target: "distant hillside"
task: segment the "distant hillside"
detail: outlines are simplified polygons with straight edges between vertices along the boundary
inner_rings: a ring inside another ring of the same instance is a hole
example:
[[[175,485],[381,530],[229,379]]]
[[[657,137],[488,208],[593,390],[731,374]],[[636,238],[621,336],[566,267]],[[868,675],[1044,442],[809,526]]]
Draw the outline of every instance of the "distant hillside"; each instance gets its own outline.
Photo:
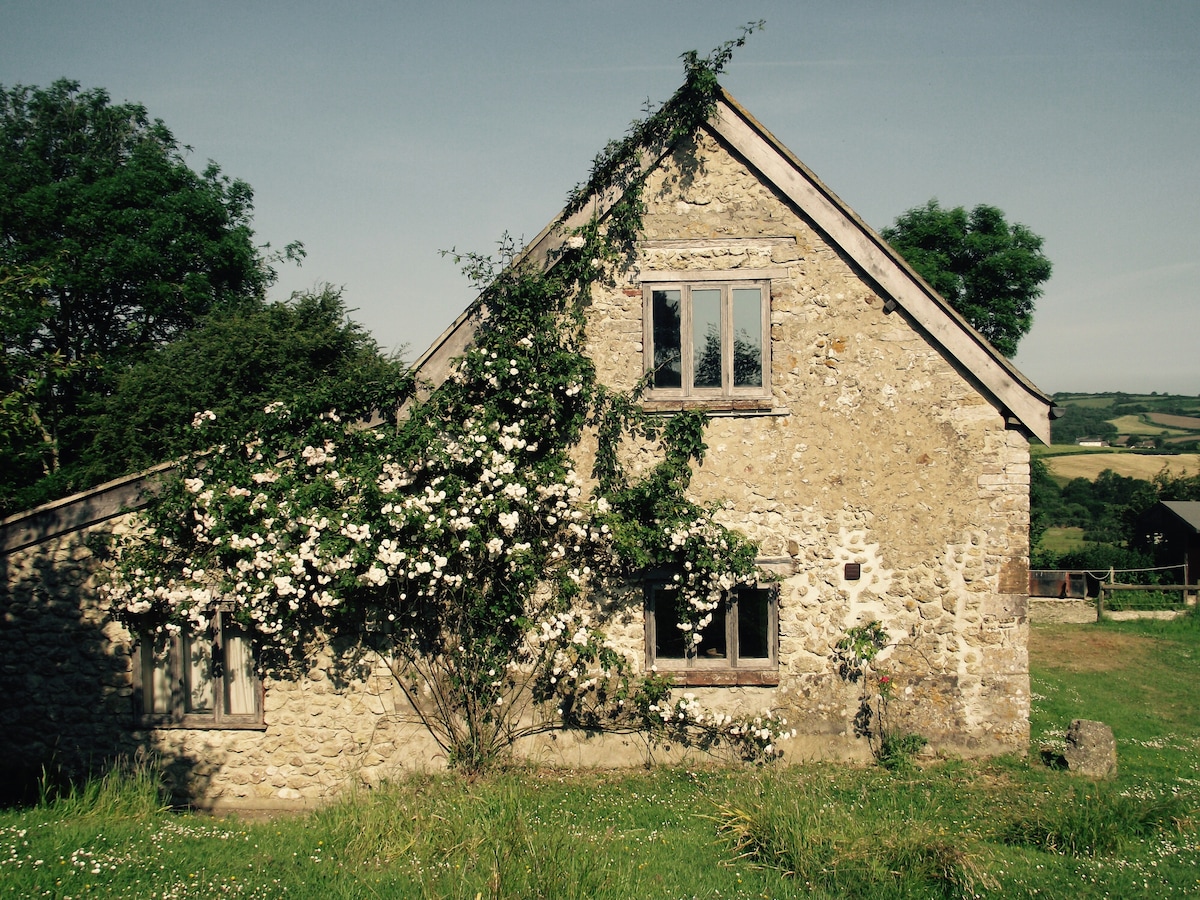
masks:
[[[1060,568],[1142,570],[1153,566],[1176,565],[1180,560],[1164,556],[1168,549],[1149,542],[1134,527],[1140,515],[1159,500],[1200,500],[1200,397],[1175,395],[1110,393],[1097,394],[1059,393],[1052,399],[1066,414],[1052,423],[1052,445],[1032,444],[1031,455],[1042,463],[1031,470],[1031,556],[1037,568]],[[1083,446],[1076,442],[1082,437],[1101,438],[1108,446]]]
[[[1188,453],[1168,455],[1126,452],[1097,452],[1046,456],[1045,462],[1051,474],[1062,483],[1081,477],[1094,482],[1103,470],[1111,470],[1119,475],[1148,481],[1165,468],[1172,476],[1190,476],[1200,473],[1200,454]]]
[[[1064,416],[1052,422],[1052,441],[1054,445],[1074,445],[1082,438],[1092,437],[1103,439],[1113,446],[1173,451],[1200,450],[1200,397],[1168,394],[1129,394],[1118,392],[1097,394],[1061,393],[1054,395],[1055,404],[1065,410]]]

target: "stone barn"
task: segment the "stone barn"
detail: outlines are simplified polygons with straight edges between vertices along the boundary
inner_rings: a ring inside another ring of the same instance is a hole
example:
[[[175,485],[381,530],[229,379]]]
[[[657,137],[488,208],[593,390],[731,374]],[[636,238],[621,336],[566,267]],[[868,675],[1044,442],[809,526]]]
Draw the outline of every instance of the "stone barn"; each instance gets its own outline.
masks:
[[[877,620],[889,642],[881,657],[895,681],[895,715],[937,753],[975,755],[1022,752],[1029,738],[1028,605],[1029,439],[1048,441],[1051,401],[987,343],[865,223],[730,96],[723,93],[706,125],[650,160],[643,231],[636,255],[609,285],[594,288],[588,316],[588,349],[601,382],[624,389],[651,372],[643,403],[654,413],[701,407],[709,416],[705,439],[709,450],[689,489],[697,501],[722,501],[720,521],[758,542],[769,584],[731,596],[710,653],[695,659],[677,647],[661,583],[646,578],[644,606],[613,630],[612,640],[637,666],[672,674],[680,686],[718,709],[780,709],[798,730],[787,758],[867,758],[867,746],[853,728],[862,689],[839,675],[833,650],[848,628]],[[342,684],[317,665],[299,681],[260,681],[231,636],[224,681],[210,700],[170,720],[143,716],[159,676],[97,599],[94,535],[119,528],[149,482],[140,475],[2,522],[0,753],[7,769],[35,773],[44,765],[75,773],[144,748],[161,754],[195,802],[219,808],[312,804],[352,782],[377,780],[405,767],[437,765],[436,752],[420,727],[394,717],[403,702],[386,677]],[[627,738],[564,739],[525,748],[540,761],[584,765],[644,759]],[[471,340],[476,321],[464,313],[415,364],[435,388]],[[549,261],[564,239],[562,227],[549,227],[525,249],[526,259]],[[608,196],[577,216],[603,213]],[[589,472],[586,443],[579,471]]]

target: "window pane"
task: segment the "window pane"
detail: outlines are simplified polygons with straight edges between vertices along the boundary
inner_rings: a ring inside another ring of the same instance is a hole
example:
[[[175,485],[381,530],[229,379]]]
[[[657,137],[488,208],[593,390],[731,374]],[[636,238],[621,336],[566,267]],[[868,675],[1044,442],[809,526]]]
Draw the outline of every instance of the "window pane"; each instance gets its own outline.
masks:
[[[227,625],[223,630],[224,643],[223,647],[224,659],[225,713],[233,715],[250,715],[256,712],[252,650],[251,643],[247,634],[240,629],[232,628]]]
[[[655,629],[655,657],[662,659],[682,659],[686,656],[683,634],[679,628],[678,601],[678,590],[672,587],[658,586],[653,589],[653,608]]]
[[[193,640],[183,639],[184,664],[186,687],[187,713],[205,713],[213,711],[214,689],[212,677],[212,644],[210,638],[200,637]]]
[[[652,336],[654,348],[654,374],[653,383],[655,387],[680,387],[682,383],[681,348],[681,292],[677,290],[653,290],[652,295]]]
[[[721,289],[693,289],[690,294],[691,300],[693,351],[693,386],[697,388],[721,388],[722,381]]]
[[[143,700],[146,704],[145,712],[156,714],[169,714],[172,710],[171,654],[169,646],[155,650],[152,639],[143,644],[143,652],[150,654],[152,660],[150,676],[149,696]]]
[[[761,289],[734,288],[733,293],[734,357],[734,385],[740,387],[762,387],[762,298]]]
[[[701,640],[697,650],[698,657],[704,659],[724,659],[728,657],[727,638],[727,614],[726,605],[723,601],[712,613],[712,620],[701,632]]]
[[[742,588],[737,591],[738,617],[738,650],[740,658],[752,658],[765,659],[770,657],[770,613],[771,593],[770,589],[760,588]]]

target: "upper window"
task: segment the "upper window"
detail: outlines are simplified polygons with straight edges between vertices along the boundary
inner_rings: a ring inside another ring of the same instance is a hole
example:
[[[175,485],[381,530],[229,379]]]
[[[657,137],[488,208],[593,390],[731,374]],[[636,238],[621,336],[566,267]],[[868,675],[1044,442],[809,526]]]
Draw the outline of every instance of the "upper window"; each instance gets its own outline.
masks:
[[[646,372],[651,373],[651,393],[655,398],[674,397],[703,400],[769,396],[769,280],[737,281],[660,282],[644,285],[644,339]]]
[[[171,725],[193,728],[255,728],[263,725],[261,684],[255,672],[250,634],[224,612],[219,612],[204,635],[177,636],[158,646],[148,638],[139,645],[135,665],[135,698],[144,723],[150,725]]]
[[[763,678],[761,672],[749,678],[738,677],[739,672],[747,673],[751,670],[774,670],[777,665],[778,621],[775,588],[746,585],[736,589],[713,611],[711,620],[701,633],[699,646],[689,649],[681,626],[679,589],[670,581],[652,581],[647,584],[647,666],[656,666],[661,671],[684,670],[689,677],[683,679],[689,683],[774,683],[774,679]],[[714,677],[722,670],[732,670],[729,678]]]

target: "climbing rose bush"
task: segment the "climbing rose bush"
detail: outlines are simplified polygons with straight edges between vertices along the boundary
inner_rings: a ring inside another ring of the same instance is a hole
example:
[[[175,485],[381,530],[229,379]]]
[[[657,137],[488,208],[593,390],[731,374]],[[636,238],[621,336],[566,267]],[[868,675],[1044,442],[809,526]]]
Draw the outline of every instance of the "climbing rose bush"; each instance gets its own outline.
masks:
[[[281,677],[306,670],[315,647],[352,646],[341,662],[352,667],[365,652],[387,663],[421,719],[454,764],[478,769],[504,755],[521,737],[560,727],[646,732],[651,738],[728,749],[747,759],[771,759],[789,732],[784,721],[766,713],[748,721],[706,713],[691,694],[673,701],[670,678],[640,668],[607,642],[605,627],[643,598],[637,582],[648,568],[672,567],[682,599],[680,627],[693,650],[717,606],[735,585],[754,582],[756,547],[685,496],[693,463],[704,456],[704,417],[696,412],[656,421],[640,411],[637,392],[619,396],[598,385],[585,348],[584,313],[593,284],[611,261],[626,258],[640,229],[639,167],[617,165],[625,198],[602,224],[596,220],[562,236],[562,248],[548,272],[522,265],[507,244],[498,263],[472,254],[459,259],[483,291],[474,309],[475,339],[441,386],[420,400],[414,384],[364,385],[339,398],[302,398],[266,406],[249,434],[231,433],[210,410],[195,415],[195,449],[120,546],[107,592],[117,616],[152,641],[205,632],[219,609],[251,630],[261,670]],[[649,134],[673,134],[706,115],[716,83],[699,78],[664,107]],[[626,473],[619,449],[629,436],[657,445],[661,459],[639,480]],[[572,461],[586,429],[597,441],[596,466],[586,483]]]
[[[502,357],[486,338],[461,361],[450,382],[469,394],[488,394],[466,417],[443,416],[435,403],[420,407],[398,426],[369,429],[330,410],[304,422],[282,403],[266,407],[256,433],[233,441],[207,413],[195,419],[200,444],[215,448],[184,462],[180,476],[144,518],[141,533],[120,547],[120,566],[106,590],[119,616],[148,634],[203,633],[220,608],[253,630],[264,670],[278,674],[302,664],[315,639],[349,630],[382,642],[416,710],[461,710],[461,718],[426,713],[426,722],[454,760],[473,766],[525,735],[561,725],[652,733],[708,746],[728,745],[747,758],[772,758],[785,731],[781,722],[764,741],[759,726],[700,713],[693,698],[680,707],[671,702],[669,680],[637,669],[608,643],[593,594],[630,574],[621,537],[638,540],[636,563],[678,561],[681,587],[696,615],[684,632],[701,629],[725,591],[754,574],[743,564],[717,564],[732,545],[747,554],[749,546],[689,507],[687,519],[638,525],[625,519],[616,501],[586,491],[566,451],[578,437],[593,387],[585,359],[553,381],[531,371],[531,358],[558,349],[546,334],[524,334]]]

